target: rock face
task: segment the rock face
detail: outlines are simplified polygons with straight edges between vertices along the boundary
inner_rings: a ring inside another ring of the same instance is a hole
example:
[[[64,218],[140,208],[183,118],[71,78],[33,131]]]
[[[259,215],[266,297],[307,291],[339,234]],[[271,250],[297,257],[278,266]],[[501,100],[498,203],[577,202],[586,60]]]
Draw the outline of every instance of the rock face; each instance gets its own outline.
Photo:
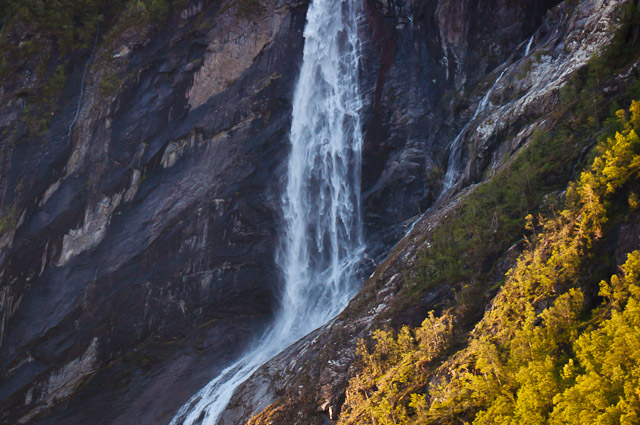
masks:
[[[344,391],[353,371],[351,367],[355,359],[355,349],[359,338],[365,338],[370,330],[391,322],[390,312],[398,300],[398,294],[402,285],[402,274],[420,261],[421,246],[425,243],[424,236],[442,220],[457,204],[457,200],[432,208],[394,250],[365,283],[362,290],[343,312],[333,321],[315,331],[273,359],[260,369],[238,389],[221,419],[222,424],[287,424],[291,423],[310,424],[323,424],[328,419],[334,420],[338,418],[341,406],[344,401]],[[432,290],[423,303],[433,308],[451,295],[446,284]]]
[[[2,139],[2,211],[15,215],[14,227],[2,232],[0,318],[0,399],[1,422],[76,423],[163,423],[243,345],[244,339],[268,323],[278,279],[273,260],[283,160],[286,156],[291,96],[301,57],[306,1],[266,2],[260,8],[242,9],[243,2],[197,2],[175,11],[164,26],[132,26],[120,34],[109,35],[76,64],[64,87],[63,106],[43,136]],[[2,128],[11,127],[21,115],[20,94],[28,80],[21,86],[2,86]],[[85,61],[89,60],[85,83],[81,85]],[[118,82],[107,90],[104,80]],[[80,386],[83,392],[70,399]],[[73,121],[79,103],[78,120]]]
[[[280,195],[287,151],[293,91],[301,58],[307,0],[192,0],[181,2],[162,23],[130,22],[118,32],[105,32],[90,51],[72,53],[62,94],[47,131],[29,131],[25,96],[44,84],[37,71],[37,54],[20,60],[18,73],[4,79],[0,95],[0,421],[8,423],[166,424],[180,407],[269,322],[280,278],[272,257],[278,238]],[[531,123],[557,100],[557,88],[608,39],[606,30],[620,1],[588,0],[555,6],[560,1],[474,0],[366,0],[362,32],[365,148],[363,160],[363,197],[371,271],[403,234],[407,220],[426,210],[438,199],[449,159],[449,147],[505,67],[506,71],[475,123],[460,137],[460,187],[477,181],[511,155],[532,133]],[[379,292],[373,297],[361,295],[348,312],[288,350],[245,385],[223,418],[223,423],[241,423],[308,379],[316,379],[313,406],[336,416],[353,355],[351,342],[364,333],[393,300],[400,271],[414,251],[397,251],[368,284]],[[26,24],[7,35],[16,45],[37,34]],[[441,204],[418,225],[427,226],[450,206]],[[498,143],[498,134],[519,134],[507,145]],[[315,423],[307,415],[305,411],[293,423]],[[533,34],[532,54],[522,58]],[[42,40],[43,50],[52,48],[52,41]],[[446,295],[435,291],[432,302]]]
[[[473,187],[469,187],[456,197],[445,195],[427,211],[365,283],[361,291],[342,314],[332,322],[314,332],[269,362],[239,388],[223,417],[223,423],[276,424],[302,423],[307,424],[322,424],[337,419],[345,396],[344,389],[354,372],[352,366],[358,339],[367,337],[371,330],[387,325],[411,322],[410,312],[398,312],[397,307],[404,274],[416,269],[424,245],[429,243],[429,233]],[[533,35],[531,52],[525,58],[524,51],[529,41],[525,38],[510,51],[505,50],[502,63],[471,91],[469,106],[457,115],[472,119],[469,126],[462,125],[461,146],[465,146],[458,189],[476,182],[505,163],[519,147],[531,140],[534,128],[545,128],[559,99],[559,89],[567,83],[570,76],[611,40],[621,2],[603,2],[595,0],[569,4],[563,3],[551,9]],[[439,309],[452,294],[451,286],[445,283],[431,289],[422,302],[421,313]],[[406,161],[397,160],[391,168],[383,168],[382,177],[408,166]],[[508,270],[509,258],[514,261],[518,254],[514,246],[514,252],[507,252],[501,276]],[[432,129],[442,135],[447,133],[447,129],[431,122]],[[440,103],[439,115],[444,116],[452,112]],[[449,40],[459,40],[449,29],[444,30]],[[398,197],[411,181],[403,180],[404,189],[394,189]],[[479,114],[475,114],[484,98],[489,98]],[[404,127],[396,123],[397,128],[411,128],[412,120]],[[454,141],[457,133],[449,133],[449,141]],[[422,138],[429,147],[430,135]],[[374,196],[381,197],[385,190],[381,189]],[[460,87],[457,92],[464,97],[464,88]],[[424,149],[415,155],[424,158]],[[472,80],[474,74],[470,73],[464,78]],[[428,189],[412,193],[429,193]],[[370,220],[372,207],[367,208]],[[390,180],[383,180],[392,187]],[[421,205],[414,200],[413,206]]]
[[[527,40],[539,27],[547,10],[559,1],[525,2],[503,0],[479,1],[399,1],[368,1],[365,34],[373,34],[371,41],[365,44],[365,70],[364,75],[368,104],[365,116],[366,141],[363,183],[365,210],[373,254],[381,251],[399,236],[398,223],[426,210],[440,195],[451,142],[473,113],[473,103],[478,102],[471,94],[488,89],[482,80],[509,57],[522,55]],[[375,249],[380,240],[380,250]]]
[[[494,80],[490,97],[464,136],[464,152],[457,167],[462,171],[461,186],[479,181],[487,171],[495,170],[531,136],[533,129],[545,126],[540,123],[526,123],[532,118],[539,117],[554,109],[560,101],[560,88],[564,86],[578,69],[582,68],[589,60],[611,41],[616,21],[619,17],[620,5],[626,2],[606,1],[602,2],[584,1],[572,5],[566,3],[552,10],[543,24],[532,37],[531,42],[532,49],[527,57],[512,58],[489,77]],[[517,133],[507,145],[499,143],[508,133]]]

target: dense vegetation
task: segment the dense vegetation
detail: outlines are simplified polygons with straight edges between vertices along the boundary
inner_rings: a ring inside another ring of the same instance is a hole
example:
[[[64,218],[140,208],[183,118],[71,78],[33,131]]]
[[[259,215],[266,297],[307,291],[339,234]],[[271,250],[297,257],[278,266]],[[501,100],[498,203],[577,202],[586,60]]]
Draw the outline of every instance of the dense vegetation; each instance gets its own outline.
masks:
[[[528,145],[487,182],[478,186],[427,237],[419,268],[406,271],[403,308],[419,303],[431,286],[446,284],[458,289],[455,298],[429,313],[420,327],[403,327],[398,331],[380,328],[358,346],[358,375],[351,380],[339,423],[384,425],[446,423],[509,424],[575,423],[588,424],[639,423],[640,407],[640,357],[640,254],[636,240],[616,274],[617,261],[610,244],[621,223],[638,221],[640,173],[640,103],[631,101],[640,97],[640,85],[637,74],[616,97],[607,96],[603,89],[640,57],[638,9],[632,3],[611,45],[582,69],[562,91],[562,104],[550,115],[555,124],[548,130],[536,132]],[[503,260],[510,247],[525,249],[503,280],[499,278],[497,263]],[[631,105],[626,112],[620,105]]]
[[[627,424],[638,423],[640,415],[640,361],[640,251],[631,252],[620,273],[599,284],[600,305],[588,312],[590,263],[597,258],[598,246],[610,222],[633,213],[640,206],[636,191],[640,166],[640,102],[633,102],[627,115],[622,109],[616,113],[620,131],[599,144],[592,164],[567,190],[565,208],[545,219],[528,216],[526,222],[532,233],[525,251],[508,274],[507,280],[490,308],[472,333],[467,346],[436,371],[434,360],[446,353],[452,342],[452,329],[459,313],[453,308],[438,316],[431,313],[421,326],[413,329],[405,327],[397,333],[381,330],[374,332],[375,346],[370,350],[363,342],[359,348],[362,372],[351,381],[341,423],[408,424],[472,422],[478,424],[539,423]]]

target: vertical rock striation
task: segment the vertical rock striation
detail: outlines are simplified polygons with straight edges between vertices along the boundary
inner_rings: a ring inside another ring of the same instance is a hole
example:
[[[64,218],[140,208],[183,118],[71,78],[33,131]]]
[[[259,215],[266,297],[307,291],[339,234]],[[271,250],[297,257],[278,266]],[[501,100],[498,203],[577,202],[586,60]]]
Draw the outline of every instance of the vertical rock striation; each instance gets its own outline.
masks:
[[[271,298],[277,283],[273,254],[279,189],[291,112],[290,98],[300,62],[306,1],[267,1],[259,8],[245,9],[243,1],[208,2],[191,0],[160,24],[124,21],[124,31],[103,34],[95,50],[71,61],[60,108],[52,119],[50,129],[41,135],[17,131],[2,139],[2,217],[11,216],[11,225],[1,231],[0,314],[2,320],[0,356],[0,421],[51,423],[156,423],[164,421],[221,366],[272,316]],[[38,81],[10,79],[2,86],[1,128],[21,125],[22,94]],[[74,382],[58,384],[63,370],[78,372]],[[84,88],[80,78],[87,60],[89,65]],[[67,135],[80,100],[78,119]],[[26,61],[22,70],[28,74],[31,64]],[[86,349],[93,346],[89,363]]]

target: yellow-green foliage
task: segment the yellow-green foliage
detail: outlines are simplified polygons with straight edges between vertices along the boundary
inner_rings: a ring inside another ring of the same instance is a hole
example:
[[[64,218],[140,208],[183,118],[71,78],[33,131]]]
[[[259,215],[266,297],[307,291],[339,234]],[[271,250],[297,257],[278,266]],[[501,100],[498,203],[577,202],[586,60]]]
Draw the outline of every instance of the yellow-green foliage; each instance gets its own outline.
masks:
[[[592,164],[567,191],[564,210],[547,219],[527,217],[526,224],[533,234],[527,248],[507,275],[507,281],[471,335],[466,347],[440,367],[433,360],[445,353],[452,337],[451,329],[456,317],[455,311],[448,311],[438,318],[431,314],[418,329],[403,328],[397,335],[384,331],[374,332],[375,346],[369,351],[363,342],[358,349],[363,371],[350,382],[341,423],[382,424],[470,423],[479,424],[640,424],[640,251],[631,252],[619,275],[599,284],[603,305],[590,312],[584,311],[583,281],[585,268],[594,258],[595,247],[605,232],[607,223],[617,212],[612,205],[616,197],[631,200],[629,185],[638,181],[640,169],[640,102],[633,102],[628,114],[620,110],[616,114],[620,131],[600,144]]]
[[[446,314],[436,318],[432,311],[419,328],[413,329],[404,326],[396,336],[392,331],[377,330],[372,334],[376,346],[370,351],[362,340],[356,352],[361,362],[362,372],[351,380],[347,394],[347,408],[342,415],[342,421],[347,422],[385,424],[408,423],[410,411],[422,412],[427,410],[423,399],[411,393],[416,391],[415,383],[423,381],[427,375],[430,363],[448,347],[453,324],[451,315]]]
[[[610,45],[589,61],[588,65],[574,74],[571,80],[563,89],[563,100],[549,116],[557,123],[550,132],[537,130],[528,146],[487,182],[480,185],[463,201],[461,205],[434,230],[430,238],[431,247],[425,250],[422,263],[411,277],[415,290],[411,295],[419,298],[431,284],[442,282],[459,282],[485,279],[485,266],[520,239],[522,231],[522,217],[531,212],[543,211],[553,205],[554,197],[544,198],[547,194],[563,189],[573,173],[572,167],[583,159],[580,152],[603,127],[609,131],[620,130],[617,118],[606,119],[621,107],[615,102],[620,101],[626,105],[640,96],[640,80],[636,71],[632,71],[632,78],[622,94],[616,100],[602,94],[611,86],[611,77],[629,71],[629,63],[635,63],[640,55],[640,45],[637,41],[640,33],[640,9],[631,1],[622,10],[621,25],[616,32]]]
[[[562,370],[562,378],[567,388],[553,398],[554,407],[549,422],[553,424],[619,424],[628,425],[640,423],[640,251],[634,251],[628,255],[627,261],[622,267],[622,277],[612,276],[610,284],[606,282],[601,282],[601,295],[605,296],[611,309],[610,317],[602,322],[594,329],[581,335],[574,344],[575,356],[567,361]]]

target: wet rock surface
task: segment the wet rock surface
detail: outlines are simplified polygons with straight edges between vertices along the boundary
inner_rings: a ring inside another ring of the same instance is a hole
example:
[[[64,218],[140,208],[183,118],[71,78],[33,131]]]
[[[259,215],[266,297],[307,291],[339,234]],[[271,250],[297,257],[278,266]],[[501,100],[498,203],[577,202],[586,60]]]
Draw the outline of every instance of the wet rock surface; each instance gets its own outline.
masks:
[[[370,331],[382,326],[400,323],[412,323],[415,311],[407,312],[401,317],[391,313],[399,300],[403,273],[420,261],[419,255],[426,237],[437,224],[453,210],[459,202],[459,198],[430,210],[402,240],[364,284],[360,292],[336,319],[313,332],[270,361],[239,387],[221,419],[223,424],[260,423],[286,424],[291,423],[320,424],[337,419],[344,399],[344,390],[353,373],[352,366],[356,356],[355,350],[359,339],[368,337]],[[452,294],[449,285],[441,285],[430,290],[420,307],[420,311],[437,310]],[[274,407],[277,413],[267,421],[258,414],[264,411],[267,416]],[[254,415],[258,415],[253,422],[249,422]]]
[[[450,1],[427,0],[414,2],[402,1],[368,1],[364,32],[373,36],[364,43],[364,76],[367,105],[365,112],[366,145],[364,150],[363,195],[372,256],[378,259],[405,229],[399,223],[426,210],[439,197],[452,141],[473,113],[475,97],[471,94],[488,90],[482,81],[508,58],[522,55],[527,39],[539,28],[548,9],[560,1],[526,2],[495,0],[481,2],[464,0]]]

